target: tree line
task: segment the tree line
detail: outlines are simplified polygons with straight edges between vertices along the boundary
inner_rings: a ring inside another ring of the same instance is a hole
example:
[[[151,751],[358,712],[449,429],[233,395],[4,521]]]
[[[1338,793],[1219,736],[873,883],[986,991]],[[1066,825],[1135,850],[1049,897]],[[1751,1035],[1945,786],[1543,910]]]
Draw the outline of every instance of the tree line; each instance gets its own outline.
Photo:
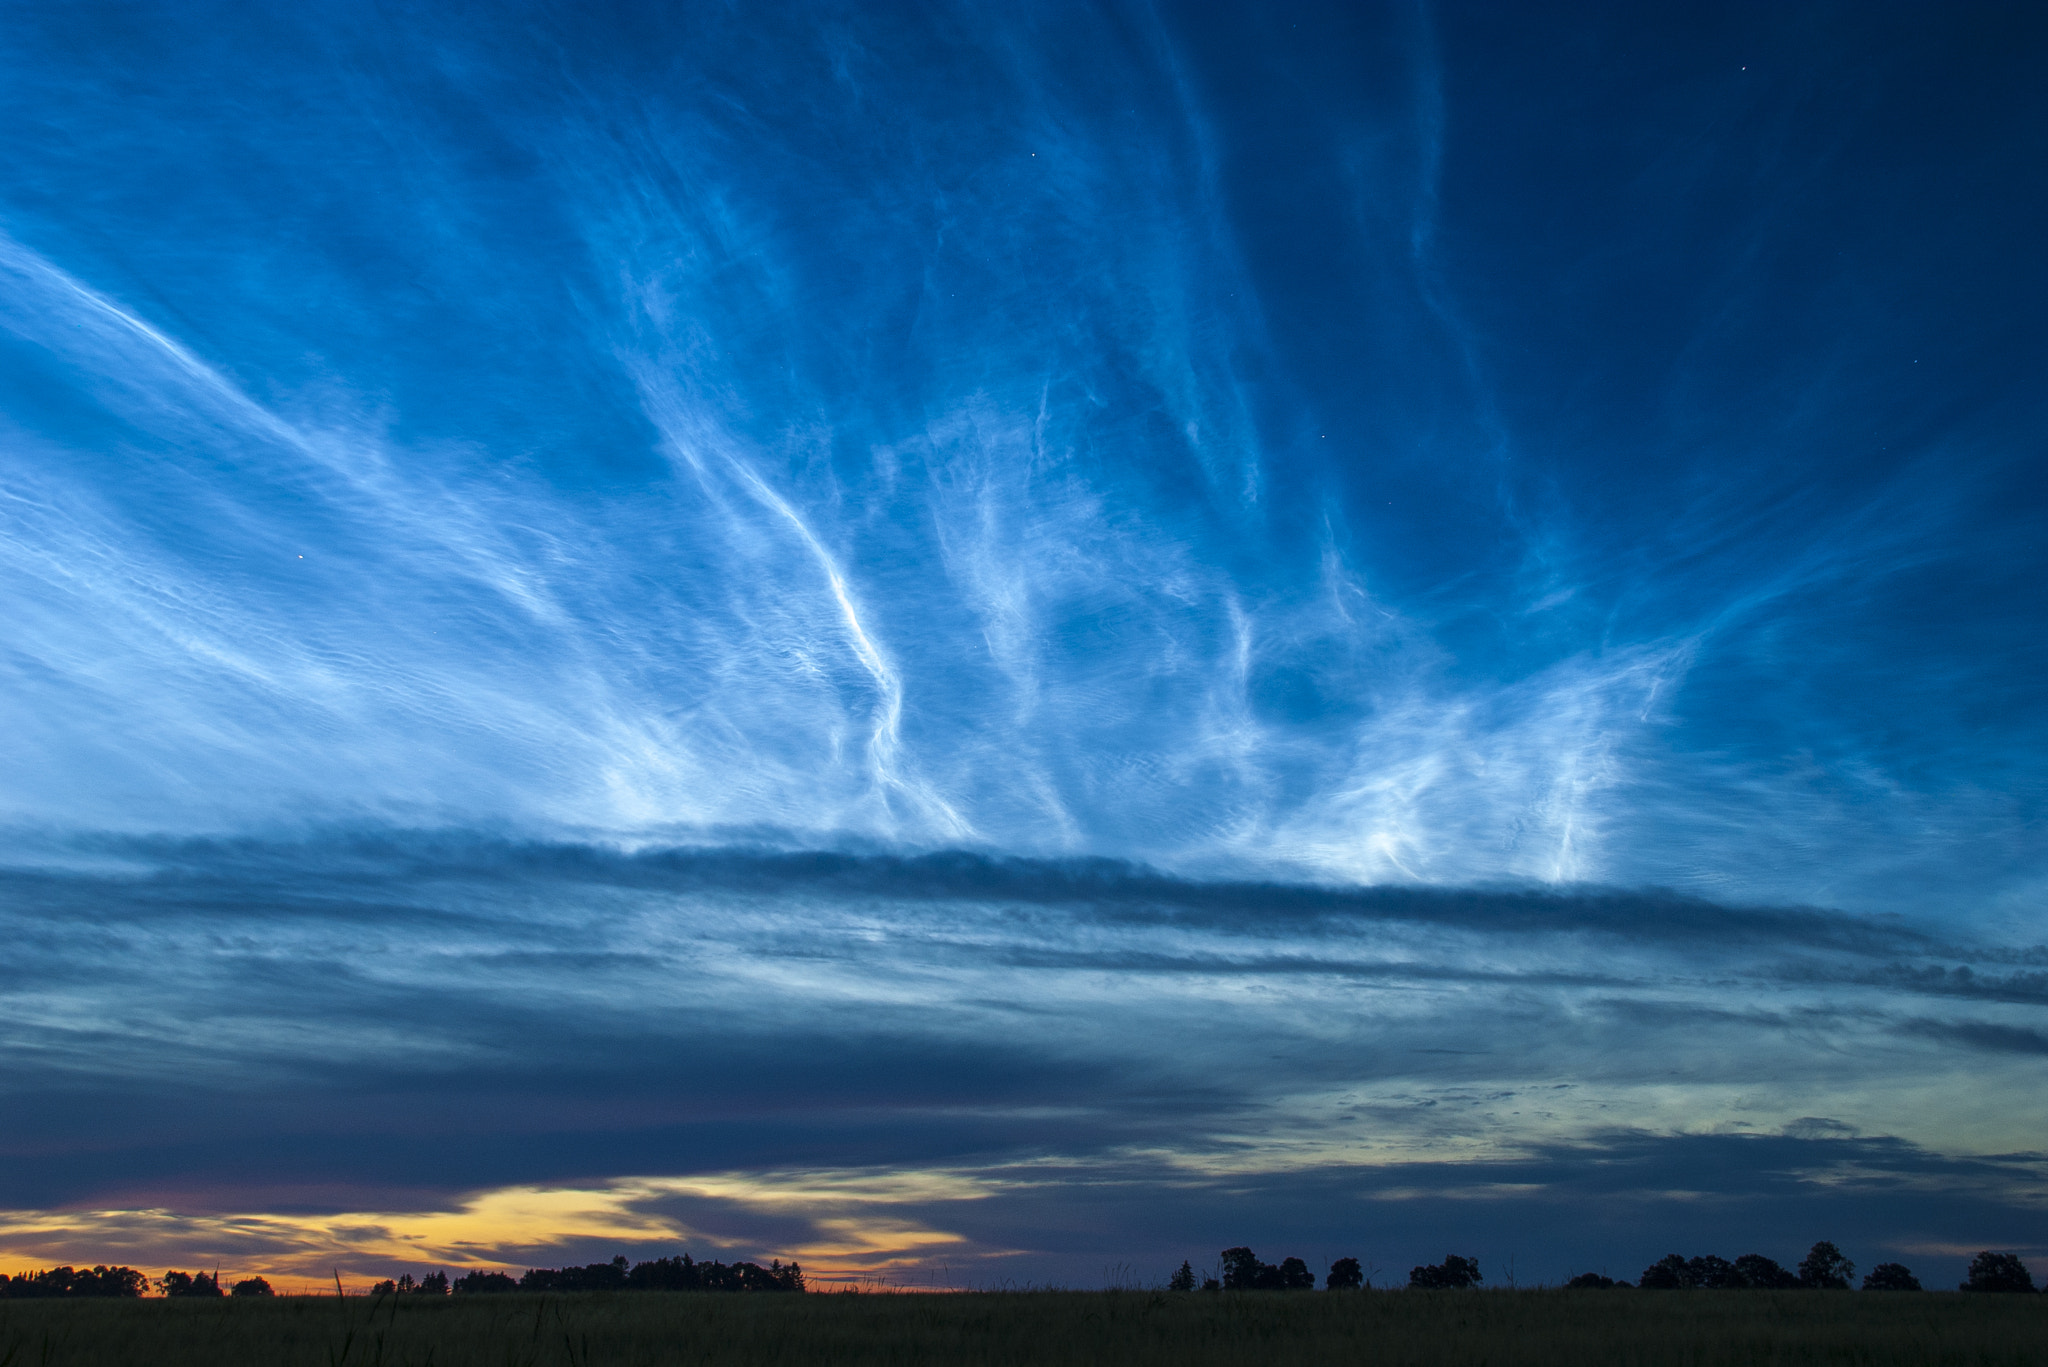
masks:
[[[517,1279],[503,1272],[474,1271],[452,1279],[444,1272],[431,1272],[416,1280],[410,1273],[373,1284],[374,1295],[428,1295],[635,1290],[755,1292],[803,1292],[804,1276],[799,1264],[697,1261],[687,1253],[632,1264],[622,1255],[608,1262],[556,1269],[530,1269]],[[1849,1289],[1856,1267],[1832,1242],[1819,1241],[1793,1271],[1760,1254],[1746,1254],[1732,1261],[1710,1254],[1689,1258],[1673,1253],[1650,1265],[1634,1283],[1588,1272],[1566,1281],[1567,1289],[1738,1290]],[[153,1288],[166,1297],[272,1296],[271,1283],[259,1276],[238,1280],[225,1290],[218,1273],[169,1271],[155,1280],[129,1267],[97,1265],[90,1268],[61,1267],[0,1276],[0,1298],[140,1297]],[[1186,1260],[1169,1280],[1170,1291],[1313,1290],[1317,1279],[1302,1259],[1288,1256],[1275,1265],[1261,1261],[1249,1247],[1237,1246],[1220,1253],[1220,1277],[1200,1278]],[[2034,1293],[2031,1271],[2017,1255],[1986,1250],[1975,1256],[1960,1291],[1987,1293]],[[1443,1262],[1411,1268],[1406,1286],[1415,1290],[1474,1289],[1485,1281],[1477,1259],[1448,1254]],[[1904,1264],[1879,1263],[1860,1282],[1864,1291],[1920,1291],[1921,1283]],[[1359,1259],[1344,1256],[1331,1263],[1324,1281],[1326,1290],[1359,1290],[1370,1286]]]
[[[1206,1292],[1233,1290],[1314,1290],[1316,1277],[1301,1258],[1289,1256],[1276,1265],[1261,1261],[1250,1248],[1241,1246],[1223,1250],[1219,1256],[1221,1276],[1201,1279],[1199,1289]],[[1477,1285],[1483,1278],[1476,1260],[1449,1254],[1443,1264],[1414,1267],[1408,1285],[1415,1289],[1462,1289]],[[1333,1291],[1369,1289],[1370,1283],[1358,1258],[1346,1256],[1331,1262],[1325,1278],[1325,1289]],[[1170,1291],[1193,1291],[1197,1289],[1197,1274],[1186,1260],[1167,1282]]]
[[[1206,1292],[1229,1290],[1313,1290],[1316,1278],[1301,1258],[1289,1256],[1276,1265],[1262,1262],[1250,1248],[1241,1246],[1224,1250],[1220,1255],[1221,1278],[1207,1277],[1200,1282],[1199,1289]],[[1365,1275],[1357,1258],[1345,1257],[1332,1262],[1326,1278],[1326,1289],[1359,1289],[1365,1285]],[[1197,1289],[1197,1278],[1190,1262],[1184,1261],[1168,1282],[1168,1290],[1192,1292]]]
[[[231,1290],[223,1292],[218,1273],[169,1271],[154,1281],[138,1270],[122,1266],[97,1265],[89,1269],[66,1266],[0,1277],[0,1298],[107,1297],[140,1297],[152,1286],[166,1297],[272,1296],[274,1292],[268,1280],[258,1275],[233,1283]]]
[[[1793,1271],[1762,1255],[1751,1253],[1730,1261],[1711,1254],[1687,1258],[1673,1252],[1644,1270],[1634,1286],[1641,1289],[1700,1290],[1846,1290],[1851,1286],[1856,1267],[1831,1241],[1818,1241]],[[1975,1256],[1959,1289],[1966,1292],[2031,1293],[2036,1289],[2030,1272],[2017,1255],[1986,1250]],[[1921,1291],[1921,1283],[1908,1267],[1894,1261],[1877,1264],[1862,1280],[1860,1288],[1865,1291]],[[1571,1289],[1622,1289],[1632,1284],[1587,1272],[1565,1283]]]
[[[1788,1270],[1769,1257],[1751,1252],[1731,1261],[1709,1254],[1689,1258],[1673,1253],[1649,1266],[1635,1283],[1588,1272],[1567,1280],[1566,1289],[1847,1290],[1856,1267],[1830,1240],[1814,1244],[1795,1270]],[[1221,1277],[1201,1278],[1199,1290],[1313,1290],[1316,1279],[1302,1259],[1289,1256],[1276,1265],[1260,1261],[1250,1248],[1238,1246],[1220,1253]],[[2035,1292],[2031,1273],[2015,1254],[1985,1251],[1976,1256],[1960,1289],[1967,1292]],[[1412,1267],[1406,1286],[1412,1290],[1458,1290],[1478,1287],[1485,1279],[1476,1259],[1453,1254],[1438,1263]],[[1920,1281],[1902,1263],[1879,1263],[1861,1280],[1862,1291],[1920,1291]],[[1356,1290],[1370,1287],[1358,1258],[1344,1257],[1331,1263],[1324,1282],[1326,1290]],[[1186,1260],[1167,1282],[1170,1291],[1191,1292],[1198,1289],[1197,1273]]]
[[[554,1269],[528,1269],[518,1280],[503,1272],[475,1271],[450,1280],[444,1272],[430,1273],[416,1283],[410,1274],[374,1284],[372,1294],[446,1295],[522,1292],[633,1291],[804,1292],[804,1275],[799,1264],[774,1261],[766,1268],[752,1262],[697,1261],[686,1253],[632,1264],[622,1255],[606,1263]]]
[[[497,1271],[474,1271],[451,1279],[445,1271],[434,1271],[416,1279],[411,1273],[373,1283],[371,1295],[437,1296],[520,1292],[645,1291],[804,1292],[806,1283],[799,1263],[774,1261],[766,1268],[752,1262],[698,1261],[687,1253],[630,1264],[624,1256],[580,1267],[526,1270],[518,1279]],[[98,1266],[85,1270],[67,1266],[0,1277],[0,1298],[85,1297],[140,1297],[153,1288],[166,1297],[271,1296],[274,1290],[261,1276],[237,1281],[225,1292],[218,1273],[171,1271],[154,1280],[133,1268]]]

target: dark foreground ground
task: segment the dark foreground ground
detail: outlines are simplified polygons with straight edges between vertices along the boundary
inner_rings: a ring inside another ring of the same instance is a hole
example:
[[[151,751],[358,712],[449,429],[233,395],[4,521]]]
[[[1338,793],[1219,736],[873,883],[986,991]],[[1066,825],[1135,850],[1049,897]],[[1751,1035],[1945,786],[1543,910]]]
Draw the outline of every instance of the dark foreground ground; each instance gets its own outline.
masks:
[[[383,1299],[318,1297],[209,1301],[0,1301],[0,1367],[256,1367],[471,1367],[611,1367],[615,1364],[1120,1364],[1195,1367],[1204,1364],[1486,1364],[1490,1367],[1580,1367],[1590,1364],[1854,1364],[1871,1367],[1911,1364],[2048,1364],[2048,1296],[1854,1293],[1524,1291],[1180,1294],[1067,1292],[765,1296],[664,1293]]]

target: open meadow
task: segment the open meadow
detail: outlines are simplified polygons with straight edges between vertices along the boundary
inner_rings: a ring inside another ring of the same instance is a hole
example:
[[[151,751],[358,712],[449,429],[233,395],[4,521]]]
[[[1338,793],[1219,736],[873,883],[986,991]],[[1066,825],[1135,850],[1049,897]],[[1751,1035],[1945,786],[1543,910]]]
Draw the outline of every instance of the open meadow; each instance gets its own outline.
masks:
[[[348,1298],[48,1300],[0,1303],[0,1367],[400,1367],[562,1367],[697,1364],[877,1365],[1091,1363],[1199,1367],[1203,1364],[1486,1364],[1490,1367],[1855,1364],[1859,1367],[2018,1367],[2048,1362],[2048,1296],[1732,1292],[1538,1292],[1227,1293],[1065,1292],[760,1296],[671,1293]]]

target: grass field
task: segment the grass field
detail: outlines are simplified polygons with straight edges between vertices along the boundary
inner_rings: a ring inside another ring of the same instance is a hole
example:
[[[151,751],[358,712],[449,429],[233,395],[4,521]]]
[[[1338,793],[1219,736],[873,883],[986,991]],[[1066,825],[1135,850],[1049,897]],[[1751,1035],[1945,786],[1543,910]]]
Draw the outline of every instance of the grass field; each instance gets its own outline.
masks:
[[[610,1367],[614,1364],[1148,1364],[1486,1364],[1490,1367],[1679,1364],[2036,1365],[2048,1363],[2048,1296],[1852,1293],[1523,1291],[1519,1292],[1165,1294],[1076,1292],[766,1296],[665,1293],[427,1298],[291,1297],[265,1301],[57,1300],[0,1302],[0,1367],[343,1367]]]

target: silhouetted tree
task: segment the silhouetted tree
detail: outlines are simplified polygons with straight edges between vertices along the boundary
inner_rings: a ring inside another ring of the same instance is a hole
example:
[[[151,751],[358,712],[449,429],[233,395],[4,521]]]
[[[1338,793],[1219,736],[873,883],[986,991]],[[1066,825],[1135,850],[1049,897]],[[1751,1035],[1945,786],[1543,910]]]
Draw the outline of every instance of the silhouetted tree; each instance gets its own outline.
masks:
[[[67,1266],[0,1277],[0,1298],[101,1297],[140,1297],[150,1282],[141,1272],[128,1267],[97,1265],[89,1269],[76,1269]]]
[[[679,1257],[663,1258],[634,1265],[626,1275],[626,1287],[638,1290],[788,1291],[804,1291],[804,1281],[801,1266],[793,1262],[785,1267],[778,1259],[765,1269],[751,1262],[741,1262],[729,1265],[714,1261],[698,1262],[686,1253]]]
[[[264,1277],[256,1276],[239,1281],[234,1284],[230,1294],[236,1297],[266,1297],[275,1295],[272,1286]]]
[[[1734,1267],[1744,1286],[1754,1289],[1771,1290],[1794,1289],[1802,1286],[1798,1276],[1784,1268],[1774,1260],[1753,1252],[1735,1259]]]
[[[1673,1252],[1646,1269],[1636,1284],[1644,1289],[1681,1290],[1790,1289],[1811,1285],[1763,1254],[1744,1254],[1732,1263],[1712,1253],[1687,1259]],[[1808,1262],[1818,1269],[1837,1267],[1835,1263],[1813,1261],[1824,1247],[1828,1257],[1839,1260],[1839,1275],[1845,1278],[1853,1267],[1830,1245],[1816,1245],[1816,1252],[1809,1254]],[[1832,1284],[1846,1286],[1846,1280]]]
[[[78,1294],[93,1296],[128,1298],[140,1297],[147,1285],[147,1278],[139,1271],[123,1266],[110,1266],[95,1265],[89,1273],[82,1271],[75,1275],[74,1282]]]
[[[373,1284],[372,1295],[393,1294],[412,1295],[447,1296],[451,1287],[446,1272],[437,1271],[426,1275],[416,1281],[410,1273],[403,1274],[394,1281],[386,1280]]]
[[[1876,1265],[1864,1278],[1860,1289],[1866,1291],[1922,1291],[1921,1284],[1909,1269],[1900,1263],[1888,1262]]]
[[[713,1264],[698,1264],[688,1252],[676,1257],[665,1257],[638,1263],[627,1273],[626,1284],[630,1290],[706,1290],[706,1272]]]
[[[1258,1289],[1263,1276],[1270,1274],[1277,1277],[1277,1270],[1260,1261],[1251,1249],[1241,1246],[1223,1250],[1220,1256],[1223,1288],[1233,1290]]]
[[[1205,1277],[1200,1288],[1203,1292],[1220,1292],[1223,1286],[1215,1277]]]
[[[1190,1292],[1194,1290],[1196,1283],[1195,1275],[1189,1261],[1184,1260],[1179,1269],[1173,1273],[1168,1283],[1168,1290],[1178,1292]]]
[[[1823,1240],[1815,1243],[1799,1266],[1798,1273],[1801,1286],[1816,1289],[1850,1289],[1850,1279],[1854,1274],[1854,1264],[1831,1242]]]
[[[1343,1257],[1332,1263],[1326,1277],[1326,1290],[1357,1290],[1363,1286],[1364,1276],[1359,1260],[1353,1257]]]
[[[1718,1290],[1740,1289],[1747,1286],[1747,1282],[1733,1264],[1718,1255],[1699,1255],[1687,1261],[1687,1267],[1691,1285],[1699,1289]]]
[[[1442,1264],[1417,1266],[1410,1270],[1409,1289],[1469,1289],[1484,1280],[1476,1260],[1448,1254]]]
[[[1220,1254],[1223,1271],[1222,1288],[1234,1290],[1287,1290],[1314,1289],[1314,1275],[1300,1258],[1293,1257],[1285,1258],[1278,1267],[1260,1261],[1249,1248],[1237,1247],[1225,1250]]]
[[[223,1295],[215,1275],[206,1273],[188,1274],[181,1271],[168,1271],[157,1282],[158,1289],[167,1297],[219,1297]]]
[[[786,1266],[773,1259],[769,1268],[763,1269],[750,1262],[739,1263],[736,1267],[745,1271],[749,1282],[741,1289],[775,1292],[804,1292],[806,1288],[803,1274],[799,1264],[793,1261]]]
[[[1565,1283],[1566,1289],[1601,1289],[1627,1288],[1629,1284],[1625,1282],[1619,1282],[1601,1274],[1588,1272],[1576,1275]]]
[[[474,1271],[454,1279],[452,1291],[457,1294],[486,1294],[516,1292],[520,1287],[515,1279],[505,1273],[493,1271]]]
[[[801,1265],[774,1260],[768,1268],[744,1261],[729,1265],[714,1261],[698,1262],[686,1253],[678,1257],[666,1257],[630,1265],[623,1255],[607,1263],[560,1269],[529,1269],[519,1280],[517,1289],[529,1291],[647,1290],[689,1290],[761,1292],[803,1292],[806,1288]],[[465,1287],[470,1277],[456,1283],[456,1290],[499,1290],[495,1282]],[[502,1274],[470,1274],[474,1277]]]
[[[1636,1284],[1643,1289],[1673,1290],[1690,1289],[1693,1284],[1688,1262],[1682,1255],[1671,1253],[1644,1270]]]
[[[401,1274],[395,1281],[387,1280],[375,1283],[372,1288],[372,1295],[390,1294],[442,1296],[449,1294],[450,1283],[446,1273],[437,1271],[426,1275],[416,1281],[410,1273]]]
[[[618,1256],[608,1263],[558,1269],[530,1269],[520,1278],[520,1289],[527,1291],[580,1291],[624,1289],[627,1283],[628,1261],[624,1256]]]
[[[1967,1278],[1959,1287],[1965,1292],[2032,1293],[2035,1289],[2030,1272],[2019,1258],[2014,1254],[1985,1251],[1976,1255],[1970,1266]]]

